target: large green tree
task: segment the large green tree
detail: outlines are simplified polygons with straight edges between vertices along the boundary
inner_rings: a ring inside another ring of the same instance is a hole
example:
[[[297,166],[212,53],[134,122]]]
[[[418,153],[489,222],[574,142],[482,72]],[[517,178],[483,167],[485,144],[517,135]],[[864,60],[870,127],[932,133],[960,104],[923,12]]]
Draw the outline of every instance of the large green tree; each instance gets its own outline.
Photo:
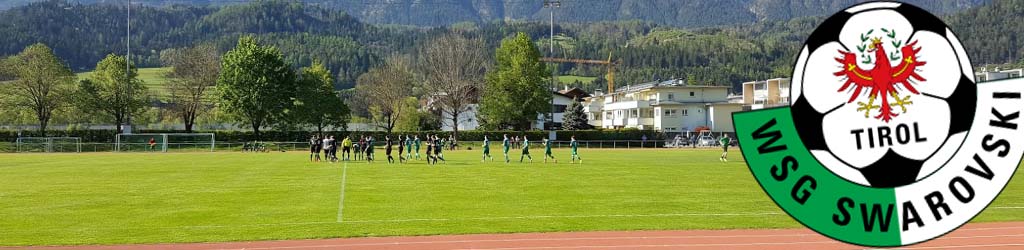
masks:
[[[332,73],[320,61],[314,61],[313,65],[301,69],[301,78],[297,83],[298,92],[293,113],[295,116],[296,125],[303,125],[315,127],[318,134],[322,135],[325,128],[331,127],[338,129],[345,130],[350,117],[350,111],[348,107],[338,94],[334,90]]]
[[[151,98],[143,81],[137,78],[137,70],[134,64],[128,65],[125,57],[111,54],[98,63],[95,70],[89,78],[80,82],[77,96],[79,108],[88,113],[99,116],[106,116],[112,119],[119,133],[123,132],[121,125],[130,125],[128,119],[133,115],[141,113],[148,105]]]
[[[170,93],[170,107],[184,122],[186,133],[191,133],[199,115],[211,108],[212,104],[208,91],[215,85],[219,75],[220,67],[220,55],[214,46],[206,44],[165,53],[163,60],[166,65],[173,67],[168,76],[170,80],[166,86]]]
[[[518,130],[524,130],[529,129],[531,123],[536,119],[538,114],[549,112],[552,95],[548,88],[549,71],[540,60],[540,53],[536,46],[525,33],[519,33],[514,36],[502,40],[501,45],[496,51],[495,56],[496,64],[493,71],[488,72],[485,78],[486,85],[480,108],[480,119],[488,129],[501,129],[511,127]]]
[[[38,43],[26,48],[20,53],[5,60],[0,67],[0,73],[13,80],[5,82],[0,82],[0,103],[2,107],[25,110],[32,112],[38,122],[38,128],[41,134],[45,135],[47,127],[55,111],[66,106],[74,87],[75,76],[62,60],[56,57],[51,49],[44,44]]]
[[[295,91],[295,75],[289,65],[284,62],[282,54],[278,49],[272,46],[261,46],[254,37],[244,36],[239,39],[235,48],[227,52],[223,57],[221,65],[221,71],[217,81],[217,89],[221,97],[220,107],[234,116],[237,122],[251,127],[257,140],[261,138],[260,129],[265,126],[270,126],[283,121],[292,105]]]

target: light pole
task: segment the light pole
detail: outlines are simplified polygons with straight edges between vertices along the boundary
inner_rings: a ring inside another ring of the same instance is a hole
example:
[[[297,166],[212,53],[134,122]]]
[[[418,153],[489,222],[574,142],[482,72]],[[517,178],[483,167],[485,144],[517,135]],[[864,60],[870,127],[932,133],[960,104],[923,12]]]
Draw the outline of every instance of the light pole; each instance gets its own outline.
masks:
[[[557,63],[554,63],[555,67],[552,68],[551,75],[551,84],[550,88],[552,92],[550,111],[548,117],[550,124],[549,140],[556,140],[556,131],[554,113],[555,113],[554,92],[557,86],[556,81],[557,81],[556,77]],[[550,56],[554,58],[554,45],[555,47],[554,38],[554,9],[560,7],[560,0],[544,0],[543,7],[549,9],[550,19],[550,33],[549,42]]]
[[[127,9],[127,16],[126,51],[126,85],[127,91],[126,95],[128,102],[131,102],[131,95],[132,91],[131,87],[130,70],[130,36],[131,28],[130,30],[131,10],[131,0],[128,0]],[[131,108],[128,108],[126,114],[126,123],[122,130],[122,133],[131,134],[132,132],[132,124],[131,120],[132,116],[131,112]]]

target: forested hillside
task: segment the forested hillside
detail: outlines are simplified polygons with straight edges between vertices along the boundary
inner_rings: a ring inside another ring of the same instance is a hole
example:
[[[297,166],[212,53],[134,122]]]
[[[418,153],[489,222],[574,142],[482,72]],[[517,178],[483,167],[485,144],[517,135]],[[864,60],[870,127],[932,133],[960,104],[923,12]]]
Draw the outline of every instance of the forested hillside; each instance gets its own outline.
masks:
[[[560,21],[577,22],[639,20],[680,27],[700,27],[748,23],[766,20],[784,20],[797,17],[825,15],[864,0],[643,0],[560,0],[561,4],[556,13]],[[381,24],[399,24],[423,26],[449,25],[461,22],[488,22],[498,20],[547,20],[549,14],[543,7],[541,0],[301,0],[303,2],[344,11],[366,22]],[[979,5],[989,0],[903,0],[937,13],[948,13]],[[254,2],[247,0],[135,0],[135,2],[155,6],[167,6],[175,4],[189,4],[195,6],[227,5]],[[9,8],[40,0],[8,0],[0,3],[0,9]],[[74,0],[79,3],[125,3],[121,0]]]
[[[749,24],[684,29],[654,22],[640,21],[561,22],[556,27],[556,52],[549,56],[548,26],[546,22],[499,21],[477,23],[467,22],[433,28],[370,24],[361,21],[357,12],[354,16],[338,10],[345,1],[321,1],[311,5],[290,1],[266,1],[213,7],[202,1],[197,5],[166,5],[170,3],[195,2],[153,0],[132,9],[132,59],[142,67],[164,66],[160,56],[172,49],[212,42],[223,52],[234,45],[241,34],[255,34],[259,40],[280,48],[294,67],[308,66],[313,60],[320,60],[337,75],[336,89],[350,89],[358,76],[388,56],[396,54],[414,54],[417,45],[441,34],[456,32],[482,38],[490,50],[503,38],[521,30],[533,38],[546,56],[594,59],[612,59],[621,62],[615,79],[621,84],[625,84],[672,78],[687,78],[694,83],[728,85],[750,80],[788,76],[793,58],[803,40],[821,22],[821,17],[792,17],[833,11],[852,1],[826,1],[829,5],[820,5],[821,1],[732,0],[728,1],[645,1],[658,4],[650,10],[668,8],[696,10],[714,5],[726,12],[735,11],[754,13]],[[69,3],[65,1],[53,0],[24,5],[0,12],[0,51],[0,57],[15,54],[30,44],[41,42],[47,44],[75,71],[91,70],[99,60],[109,53],[124,54],[127,12],[124,5]],[[1000,64],[1018,62],[1022,54],[1020,35],[1024,0],[997,0],[990,4],[949,15],[948,20],[960,36],[976,64]],[[558,75],[599,76],[595,83],[573,84],[591,91],[604,84],[604,67],[564,64],[559,66]],[[983,1],[922,1],[933,9],[952,10],[974,5]],[[624,1],[596,1],[591,9],[595,16],[607,10],[625,11],[614,6],[640,4]],[[503,13],[512,13],[507,8],[523,1],[488,1],[480,0],[466,6],[501,5]],[[570,14],[579,2],[566,0],[561,11]],[[746,18],[744,13],[712,14]],[[747,6],[750,8],[726,8],[729,4]],[[389,6],[402,6],[402,0]],[[460,11],[447,10],[443,13],[455,13]],[[432,1],[419,1],[426,6]],[[375,1],[360,1],[364,5]]]

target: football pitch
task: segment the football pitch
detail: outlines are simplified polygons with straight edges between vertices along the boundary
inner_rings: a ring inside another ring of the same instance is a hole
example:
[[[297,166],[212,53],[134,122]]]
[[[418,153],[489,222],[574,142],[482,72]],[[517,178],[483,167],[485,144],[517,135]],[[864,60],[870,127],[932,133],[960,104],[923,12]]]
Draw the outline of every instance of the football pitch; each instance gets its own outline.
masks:
[[[380,149],[376,163],[309,163],[307,153],[149,153],[23,154],[0,154],[0,246],[197,242],[410,235],[573,231],[757,228],[791,228],[800,226],[772,203],[751,176],[738,151],[731,150],[730,163],[718,162],[719,150],[621,149],[581,149],[585,164],[568,164],[568,150],[555,150],[560,162],[544,164],[540,150],[534,150],[533,164],[518,164],[519,154],[515,151],[512,164],[504,164],[498,151],[494,162],[481,163],[479,150],[446,151],[447,164],[429,166],[423,161],[390,166]],[[1018,174],[999,198],[974,221],[1024,221],[1024,182]]]

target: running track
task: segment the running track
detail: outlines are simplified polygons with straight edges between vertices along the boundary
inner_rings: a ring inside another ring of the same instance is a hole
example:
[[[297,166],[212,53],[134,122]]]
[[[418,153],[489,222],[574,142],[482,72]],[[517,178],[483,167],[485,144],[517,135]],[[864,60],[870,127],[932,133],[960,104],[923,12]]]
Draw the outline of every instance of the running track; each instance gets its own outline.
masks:
[[[342,239],[264,241],[250,242],[134,245],[104,246],[49,247],[31,248],[36,249],[74,249],[97,250],[148,249],[215,250],[223,249],[242,250],[362,249],[429,250],[479,249],[484,250],[547,250],[570,249],[742,249],[761,250],[784,249],[864,249],[860,247],[845,244],[826,238],[806,229],[785,229],[781,230],[716,230],[660,231],[592,232],[557,233],[492,234],[469,235],[401,237],[352,238]],[[902,248],[907,249],[1024,249],[1024,221],[1003,223],[982,223],[970,224],[938,239],[926,243]]]

